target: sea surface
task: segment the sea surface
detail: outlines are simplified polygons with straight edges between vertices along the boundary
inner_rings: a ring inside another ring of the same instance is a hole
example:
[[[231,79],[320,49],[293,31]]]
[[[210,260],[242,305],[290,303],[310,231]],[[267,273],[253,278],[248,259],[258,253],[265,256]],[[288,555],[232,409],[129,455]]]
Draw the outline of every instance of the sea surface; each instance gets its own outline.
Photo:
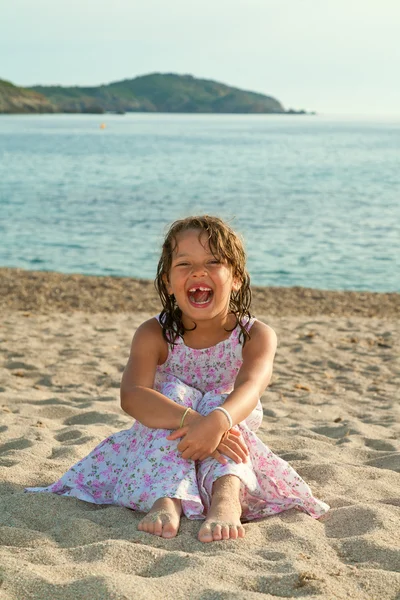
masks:
[[[0,266],[74,273],[154,278],[163,236],[169,222],[187,215],[208,213],[223,217],[245,237],[251,281],[257,285],[292,286],[345,290],[400,291],[400,118],[378,118],[277,115],[239,115],[109,114],[105,115],[0,115]]]

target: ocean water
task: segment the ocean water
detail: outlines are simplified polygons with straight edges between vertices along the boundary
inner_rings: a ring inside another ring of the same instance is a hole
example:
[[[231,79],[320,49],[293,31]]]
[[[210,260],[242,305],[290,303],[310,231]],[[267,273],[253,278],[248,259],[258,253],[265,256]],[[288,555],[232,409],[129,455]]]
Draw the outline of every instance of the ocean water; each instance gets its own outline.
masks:
[[[400,291],[399,261],[400,253],[400,119],[269,115],[205,115],[129,114],[125,115],[0,115],[0,265],[61,272],[153,278],[164,233],[170,221],[192,214],[212,213],[227,219],[245,238],[252,283],[275,286],[304,286],[322,289]]]

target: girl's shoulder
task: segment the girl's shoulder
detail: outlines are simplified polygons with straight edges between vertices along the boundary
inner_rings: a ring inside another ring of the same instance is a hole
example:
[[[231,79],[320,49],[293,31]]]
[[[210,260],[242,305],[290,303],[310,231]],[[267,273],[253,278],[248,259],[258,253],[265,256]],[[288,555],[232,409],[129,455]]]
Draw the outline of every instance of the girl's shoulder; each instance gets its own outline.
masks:
[[[152,336],[158,337],[156,336],[161,335],[162,338],[162,330],[159,321],[159,315],[150,318],[145,321],[137,328],[137,332],[141,332],[139,334]]]
[[[273,362],[277,347],[277,335],[273,329],[262,321],[255,319],[250,330],[250,338],[246,343],[243,349],[243,359],[247,364],[254,365],[265,365],[272,364]]]
[[[144,321],[137,329],[134,335],[133,342],[134,344],[143,348],[143,351],[145,348],[157,352],[160,361],[163,363],[168,353],[168,345],[162,334],[162,329],[158,320],[157,316]]]
[[[273,344],[277,342],[277,337],[276,333],[272,327],[252,316],[244,325],[244,326],[250,334],[250,338],[247,343],[255,340],[257,344],[262,340],[269,343],[269,344]]]

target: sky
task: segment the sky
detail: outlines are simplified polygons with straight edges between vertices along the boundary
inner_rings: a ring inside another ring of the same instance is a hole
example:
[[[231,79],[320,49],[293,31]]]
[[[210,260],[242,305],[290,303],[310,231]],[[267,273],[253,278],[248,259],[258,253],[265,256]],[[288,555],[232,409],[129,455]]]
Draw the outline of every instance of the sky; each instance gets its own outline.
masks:
[[[131,78],[153,72],[187,74],[270,95],[278,99],[287,108],[314,110],[321,114],[400,115],[400,0],[139,0],[11,0],[0,0],[0,77],[18,85],[94,85]]]

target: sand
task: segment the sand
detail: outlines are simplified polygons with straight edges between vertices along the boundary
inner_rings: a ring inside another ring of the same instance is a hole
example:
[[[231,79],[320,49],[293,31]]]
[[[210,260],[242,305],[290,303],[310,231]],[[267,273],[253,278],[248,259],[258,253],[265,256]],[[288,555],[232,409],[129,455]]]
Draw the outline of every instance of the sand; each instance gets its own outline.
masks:
[[[168,541],[136,531],[141,515],[121,507],[88,504],[75,499],[42,494],[26,494],[23,487],[49,484],[111,433],[131,426],[132,419],[119,408],[119,381],[127,359],[131,337],[137,326],[158,310],[151,284],[138,281],[28,273],[4,268],[0,272],[1,325],[0,330],[0,598],[10,600],[191,599],[195,600],[278,598],[394,600],[400,598],[400,520],[399,295],[322,292],[313,290],[255,289],[257,316],[275,328],[280,342],[271,385],[263,395],[264,421],[258,435],[273,451],[291,463],[319,497],[332,506],[330,511],[318,521],[295,509],[245,525],[246,539],[205,544],[196,541],[199,522],[183,519],[178,537]]]

